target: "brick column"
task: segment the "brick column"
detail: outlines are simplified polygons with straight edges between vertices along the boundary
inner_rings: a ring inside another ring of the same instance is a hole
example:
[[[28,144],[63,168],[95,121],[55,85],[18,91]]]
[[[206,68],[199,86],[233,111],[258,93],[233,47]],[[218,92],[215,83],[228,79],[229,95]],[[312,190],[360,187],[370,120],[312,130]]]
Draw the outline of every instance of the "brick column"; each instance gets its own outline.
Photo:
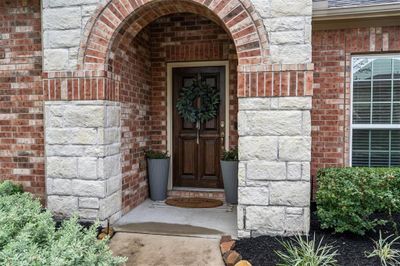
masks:
[[[122,187],[121,170],[121,153],[120,104],[116,102],[95,100],[91,101],[45,101],[45,146],[47,203],[48,207],[56,216],[65,217],[76,213],[84,220],[93,220],[98,219],[102,221],[109,219],[111,223],[121,216],[121,191]]]

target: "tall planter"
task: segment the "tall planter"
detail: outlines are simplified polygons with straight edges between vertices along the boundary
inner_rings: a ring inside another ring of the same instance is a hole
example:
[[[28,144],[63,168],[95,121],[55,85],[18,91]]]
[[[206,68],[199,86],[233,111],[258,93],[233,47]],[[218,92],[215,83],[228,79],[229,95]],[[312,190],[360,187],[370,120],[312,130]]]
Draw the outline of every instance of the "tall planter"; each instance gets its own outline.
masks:
[[[233,204],[237,204],[238,202],[238,161],[227,161],[221,160],[221,169],[223,178],[225,195],[225,199],[227,203]]]
[[[147,158],[148,166],[149,183],[150,189],[150,196],[151,200],[156,201],[164,201],[167,197],[167,192],[168,180],[169,172],[170,158],[160,159],[153,159]]]

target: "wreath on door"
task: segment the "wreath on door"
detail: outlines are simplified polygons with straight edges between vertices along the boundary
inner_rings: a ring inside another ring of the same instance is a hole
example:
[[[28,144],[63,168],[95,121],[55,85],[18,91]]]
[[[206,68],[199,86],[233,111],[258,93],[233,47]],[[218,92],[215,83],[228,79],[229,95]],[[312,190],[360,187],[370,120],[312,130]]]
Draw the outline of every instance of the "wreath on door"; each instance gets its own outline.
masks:
[[[193,123],[203,123],[208,121],[216,117],[220,101],[219,93],[216,89],[208,85],[205,81],[199,80],[193,80],[192,86],[187,87],[183,87],[181,90],[179,99],[177,101],[176,107],[179,114],[185,121]],[[194,101],[200,98],[200,107],[198,108],[194,106]]]

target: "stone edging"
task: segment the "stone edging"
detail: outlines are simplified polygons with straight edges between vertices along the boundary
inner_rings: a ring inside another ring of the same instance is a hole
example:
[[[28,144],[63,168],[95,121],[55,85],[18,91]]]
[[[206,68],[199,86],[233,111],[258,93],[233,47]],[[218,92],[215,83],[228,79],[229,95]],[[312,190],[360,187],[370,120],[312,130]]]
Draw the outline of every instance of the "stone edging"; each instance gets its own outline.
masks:
[[[236,251],[232,249],[236,246],[235,245],[236,241],[229,235],[225,235],[221,237],[220,244],[220,249],[222,257],[226,266],[252,266],[251,263],[246,260],[242,260],[242,256]]]

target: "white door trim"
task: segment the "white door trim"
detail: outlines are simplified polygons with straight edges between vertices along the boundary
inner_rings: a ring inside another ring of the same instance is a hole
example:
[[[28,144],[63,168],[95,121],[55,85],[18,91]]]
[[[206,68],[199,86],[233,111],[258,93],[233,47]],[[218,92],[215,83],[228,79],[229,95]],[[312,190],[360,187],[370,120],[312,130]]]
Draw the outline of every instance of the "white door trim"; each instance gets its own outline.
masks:
[[[172,87],[173,89],[172,80],[172,72],[174,68],[195,67],[200,67],[225,66],[225,144],[224,142],[225,149],[229,149],[229,129],[230,125],[229,116],[229,111],[230,95],[229,90],[230,86],[229,81],[229,61],[195,61],[191,62],[181,62],[167,63],[167,150],[171,157],[170,162],[169,180],[168,185],[168,189],[171,190],[173,186],[172,173],[173,162],[172,153],[173,149],[172,144],[173,133],[172,116],[173,112],[172,99]]]

